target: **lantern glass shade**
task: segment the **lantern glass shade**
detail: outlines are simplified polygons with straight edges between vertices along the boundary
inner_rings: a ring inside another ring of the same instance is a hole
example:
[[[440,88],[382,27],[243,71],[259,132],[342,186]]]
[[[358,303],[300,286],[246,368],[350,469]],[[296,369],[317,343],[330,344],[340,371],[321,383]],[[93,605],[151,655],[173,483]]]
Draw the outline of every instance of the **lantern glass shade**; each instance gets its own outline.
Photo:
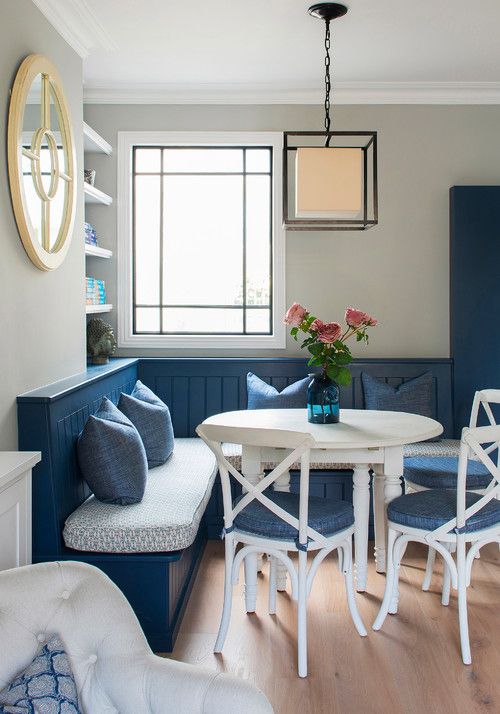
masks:
[[[359,218],[362,208],[363,170],[363,157],[361,148],[302,147],[297,149],[296,156],[296,216],[303,218],[309,217],[334,218]]]
[[[378,224],[377,155],[377,133],[373,131],[357,131],[310,132],[284,132],[283,171],[283,225],[289,230],[364,230]]]

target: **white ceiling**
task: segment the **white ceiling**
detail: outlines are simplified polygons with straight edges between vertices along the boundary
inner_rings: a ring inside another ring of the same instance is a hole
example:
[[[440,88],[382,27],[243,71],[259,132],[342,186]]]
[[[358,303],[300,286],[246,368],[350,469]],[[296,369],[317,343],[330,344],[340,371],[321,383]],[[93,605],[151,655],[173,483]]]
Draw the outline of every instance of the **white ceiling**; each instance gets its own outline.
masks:
[[[87,98],[101,101],[132,100],[135,94],[154,101],[185,99],[252,101],[319,101],[323,90],[323,23],[307,15],[308,0],[191,0],[185,3],[172,0],[33,0],[60,31],[85,56],[84,71]],[[333,72],[341,100],[359,94],[369,101],[370,92],[409,98],[419,93],[444,97],[481,97],[488,102],[500,97],[500,0],[412,0],[348,0],[349,13],[333,23]]]

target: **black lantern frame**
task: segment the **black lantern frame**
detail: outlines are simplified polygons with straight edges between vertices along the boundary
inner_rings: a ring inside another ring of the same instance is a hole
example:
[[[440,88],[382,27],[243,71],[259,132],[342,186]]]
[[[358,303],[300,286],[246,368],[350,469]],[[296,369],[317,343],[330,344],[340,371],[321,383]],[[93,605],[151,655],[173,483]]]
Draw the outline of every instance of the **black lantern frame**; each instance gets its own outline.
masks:
[[[283,225],[288,230],[300,230],[304,231],[321,230],[343,231],[348,230],[367,230],[378,223],[377,147],[377,131],[333,131],[329,132],[321,131],[314,132],[300,131],[284,132],[283,159]],[[295,158],[297,149],[304,148],[325,146],[325,142],[328,147],[359,148],[363,153],[363,202],[362,215],[356,218],[350,219],[345,218],[329,219],[322,217],[295,218],[294,202],[289,197],[290,189],[294,189],[296,182],[296,175],[291,175],[290,166],[295,167]]]

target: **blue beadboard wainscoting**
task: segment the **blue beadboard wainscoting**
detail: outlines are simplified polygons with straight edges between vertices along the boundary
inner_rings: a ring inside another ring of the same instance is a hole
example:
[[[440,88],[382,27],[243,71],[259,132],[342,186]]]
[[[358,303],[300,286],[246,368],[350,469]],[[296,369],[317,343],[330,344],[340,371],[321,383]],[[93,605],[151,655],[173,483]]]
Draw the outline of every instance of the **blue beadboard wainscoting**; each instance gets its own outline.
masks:
[[[138,377],[170,406],[176,437],[193,437],[195,427],[208,416],[219,412],[246,408],[246,375],[250,370],[279,389],[308,374],[307,362],[302,358],[228,359],[138,359],[114,358],[105,366],[88,368],[86,372],[22,395],[18,399],[19,449],[42,452],[42,460],[33,471],[33,562],[70,559],[88,562],[99,567],[113,579],[129,599],[154,651],[171,651],[207,537],[219,537],[222,526],[222,506],[217,482],[195,543],[185,550],[165,553],[109,554],[77,552],[65,547],[62,536],[65,519],[87,498],[90,492],[80,473],[76,459],[76,440],[88,416],[96,412],[104,395],[116,403],[121,392],[130,393]],[[453,437],[452,378],[452,361],[447,359],[373,359],[352,364],[353,383],[341,391],[341,408],[364,408],[360,373],[365,372],[396,385],[430,370],[434,376],[435,417],[444,425],[444,437]],[[311,494],[352,499],[352,479],[350,471],[312,471]],[[292,473],[292,490],[297,487],[296,476]]]

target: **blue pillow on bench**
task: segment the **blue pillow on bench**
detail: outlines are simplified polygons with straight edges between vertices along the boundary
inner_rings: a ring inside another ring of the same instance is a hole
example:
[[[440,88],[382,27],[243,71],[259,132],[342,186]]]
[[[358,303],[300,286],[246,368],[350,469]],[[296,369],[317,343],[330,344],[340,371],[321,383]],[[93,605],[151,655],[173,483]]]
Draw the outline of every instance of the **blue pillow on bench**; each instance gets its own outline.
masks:
[[[173,452],[174,444],[174,434],[170,412],[167,405],[138,379],[131,395],[121,394],[117,407],[127,416],[137,429],[139,433],[145,448],[149,468],[164,464]]]
[[[395,387],[364,372],[361,376],[363,387],[365,409],[384,410],[411,413],[435,419],[434,400],[434,379],[431,372],[426,372]],[[440,436],[427,440],[432,441],[440,440]]]
[[[84,478],[98,500],[107,503],[126,505],[140,502],[144,494],[148,469],[145,449],[138,431],[129,419],[109,399],[104,398],[97,413],[89,417],[82,432],[78,437],[77,448],[78,461]]]
[[[307,388],[311,380],[310,376],[289,385],[279,393],[275,387],[268,384],[250,371],[247,375],[247,394],[248,398],[247,409],[256,409],[307,408]]]

